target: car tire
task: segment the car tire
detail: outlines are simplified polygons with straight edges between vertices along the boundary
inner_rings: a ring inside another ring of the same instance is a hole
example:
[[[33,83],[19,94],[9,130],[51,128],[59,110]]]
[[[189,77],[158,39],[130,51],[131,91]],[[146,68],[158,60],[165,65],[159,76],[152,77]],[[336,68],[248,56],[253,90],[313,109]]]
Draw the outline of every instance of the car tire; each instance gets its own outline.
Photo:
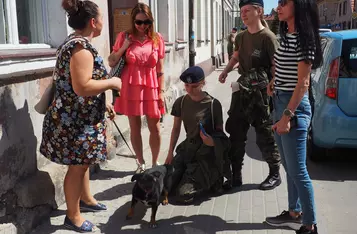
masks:
[[[328,151],[324,148],[323,148],[316,146],[313,142],[312,131],[310,130],[308,135],[307,144],[307,156],[312,160],[310,161],[318,162],[326,160],[327,155],[326,151]]]

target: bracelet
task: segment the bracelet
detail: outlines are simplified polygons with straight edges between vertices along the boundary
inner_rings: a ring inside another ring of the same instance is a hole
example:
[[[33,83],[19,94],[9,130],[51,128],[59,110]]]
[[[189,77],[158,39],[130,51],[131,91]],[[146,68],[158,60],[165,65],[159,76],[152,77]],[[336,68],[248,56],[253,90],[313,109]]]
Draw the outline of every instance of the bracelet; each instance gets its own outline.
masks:
[[[162,89],[161,88],[160,93],[165,93],[165,91],[166,90]]]
[[[165,74],[163,72],[159,72],[158,74],[157,72],[157,77],[160,77]]]

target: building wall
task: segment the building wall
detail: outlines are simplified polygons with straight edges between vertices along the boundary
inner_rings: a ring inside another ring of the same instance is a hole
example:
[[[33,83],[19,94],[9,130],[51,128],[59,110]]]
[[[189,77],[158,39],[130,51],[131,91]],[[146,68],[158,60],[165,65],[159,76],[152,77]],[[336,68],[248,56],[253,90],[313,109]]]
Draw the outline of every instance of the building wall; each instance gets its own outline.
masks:
[[[319,18],[321,27],[322,26],[332,25],[335,20],[336,14],[337,13],[336,9],[338,9],[339,1],[337,0],[326,0],[318,2]]]
[[[27,57],[22,56],[27,50],[21,50],[19,57],[16,48],[30,48],[37,45],[0,45],[0,170],[0,223],[13,223],[17,233],[26,233],[44,219],[49,217],[50,212],[58,206],[64,203],[63,183],[66,167],[52,163],[40,154],[38,149],[42,138],[42,124],[44,116],[35,112],[34,107],[50,82],[55,61],[54,49],[48,47],[57,48],[72,30],[68,28],[66,15],[60,5],[60,1],[54,1],[48,0],[44,10],[48,17],[48,27],[44,48],[32,49],[32,54]],[[103,57],[107,57],[110,53],[109,46],[109,27],[104,27],[101,36],[94,39],[93,43]],[[104,23],[108,26],[108,7],[106,1],[94,0],[104,13]],[[0,226],[0,233],[6,229],[5,234],[10,226]],[[49,55],[37,57],[33,54],[45,52]],[[113,146],[109,145],[109,151],[114,152]],[[10,46],[14,49],[3,49],[9,47]]]
[[[336,12],[336,17],[334,21],[334,25],[338,25],[340,26],[335,29],[339,30],[343,30],[350,29],[351,27],[351,21],[352,11],[351,4],[350,0],[342,0],[340,1],[339,2],[339,7],[337,7]],[[344,3],[345,5],[345,12],[344,9]],[[341,8],[341,15],[340,12],[340,6]]]

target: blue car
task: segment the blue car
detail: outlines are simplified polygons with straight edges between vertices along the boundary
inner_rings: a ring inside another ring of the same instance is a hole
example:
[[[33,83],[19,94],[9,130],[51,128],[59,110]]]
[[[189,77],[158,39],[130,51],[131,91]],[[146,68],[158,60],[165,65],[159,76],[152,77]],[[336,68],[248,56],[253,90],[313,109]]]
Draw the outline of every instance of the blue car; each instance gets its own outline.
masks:
[[[322,43],[323,55],[324,60],[322,67],[312,72],[311,83],[310,97],[312,104],[313,116],[310,129],[308,141],[308,156],[315,161],[320,160],[325,158],[328,149],[337,148],[357,148],[357,30],[344,30],[346,31],[330,32],[320,34]]]

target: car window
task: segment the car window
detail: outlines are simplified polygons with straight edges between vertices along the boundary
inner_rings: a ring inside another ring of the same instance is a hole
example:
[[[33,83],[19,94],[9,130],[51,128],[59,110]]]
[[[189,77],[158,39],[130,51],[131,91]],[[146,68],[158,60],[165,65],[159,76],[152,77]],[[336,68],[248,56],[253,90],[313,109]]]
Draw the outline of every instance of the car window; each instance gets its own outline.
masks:
[[[325,37],[321,37],[321,47],[323,55],[323,63],[321,67],[314,69],[311,72],[311,78],[317,82],[319,79],[321,75],[322,71],[327,70],[323,67],[327,64],[325,60],[328,60],[329,58],[330,49],[329,49],[331,46],[332,39],[329,39]]]
[[[357,39],[350,39],[348,40],[344,40],[342,44],[342,48],[340,60],[340,67],[339,76],[343,78],[352,78],[352,77],[356,78],[357,76]]]

